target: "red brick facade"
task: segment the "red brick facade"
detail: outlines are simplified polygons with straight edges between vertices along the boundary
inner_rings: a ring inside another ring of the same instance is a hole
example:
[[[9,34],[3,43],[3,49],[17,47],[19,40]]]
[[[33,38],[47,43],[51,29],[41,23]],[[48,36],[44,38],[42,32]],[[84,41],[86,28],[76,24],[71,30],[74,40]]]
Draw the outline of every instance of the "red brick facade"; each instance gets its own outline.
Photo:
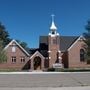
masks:
[[[5,50],[7,54],[7,62],[3,63],[0,63],[0,69],[16,69],[23,70],[21,69],[33,70],[36,68],[34,68],[35,63],[34,61],[36,57],[39,57],[41,61],[40,62],[40,67],[36,69],[38,69],[39,69],[43,70],[49,68],[51,68],[53,65],[54,63],[55,65],[57,58],[59,61],[58,63],[62,63],[64,68],[79,68],[90,67],[90,65],[87,64],[86,61],[82,62],[80,60],[80,49],[83,49],[83,45],[85,44],[82,40],[81,42],[78,38],[71,46],[72,47],[69,47],[67,51],[63,53],[61,53],[59,47],[60,47],[58,42],[57,42],[59,37],[58,36],[54,37],[48,36],[49,46],[48,53],[48,57],[46,58],[38,51],[37,51],[32,55],[28,54],[28,52],[26,53],[21,46],[19,46],[15,40],[10,42],[13,42],[7,46],[9,47],[6,46]],[[15,60],[15,56],[16,57],[16,61],[12,61],[13,56]],[[13,46],[15,47],[15,51],[12,50]],[[60,57],[62,57],[62,60],[60,61],[59,56]],[[58,57],[57,55],[58,53]],[[24,58],[24,62],[23,60]],[[57,41],[54,41],[55,40]]]
[[[13,41],[14,42],[10,41],[12,42],[5,50],[5,51],[7,55],[7,62],[3,63],[0,64],[0,69],[21,69],[19,70],[26,68],[26,65],[29,60],[29,57],[17,44]],[[12,52],[12,47],[14,46],[16,50],[14,51],[16,52]],[[14,57],[17,59],[14,61],[12,61],[13,56]],[[22,57],[26,60],[25,61],[21,61]]]
[[[51,68],[53,64],[57,62],[60,62],[61,62],[59,58],[60,56],[61,58],[60,47],[59,40],[59,36],[51,37],[53,36],[48,36],[49,49],[48,54],[49,52],[49,65]],[[57,61],[57,60],[58,60],[59,61]]]
[[[90,67],[86,62],[86,60],[84,60],[84,56],[83,52],[79,51],[81,50],[84,51],[83,45],[85,45],[84,41],[81,39],[85,39],[82,37],[77,37],[79,38],[73,37],[65,37],[63,38],[56,32],[57,28],[54,23],[54,21],[52,21],[52,24],[50,28],[51,31],[48,36],[44,37],[42,37],[40,42],[38,43],[42,46],[39,46],[39,49],[38,49],[33,53],[32,54],[25,50],[17,41],[13,40],[7,45],[4,49],[7,55],[7,62],[1,63],[0,64],[0,69],[14,69],[25,70],[23,69],[30,70],[35,70],[39,69],[41,70],[45,70],[49,68],[52,68],[54,64],[59,64],[65,68],[79,68]]]
[[[73,68],[79,68],[90,67],[90,65],[87,65],[86,59],[85,61],[80,61],[80,50],[83,49],[84,51],[84,47],[85,43],[82,41],[81,40],[77,40],[75,44],[74,43],[72,47],[68,49],[68,60],[69,68],[75,67]]]

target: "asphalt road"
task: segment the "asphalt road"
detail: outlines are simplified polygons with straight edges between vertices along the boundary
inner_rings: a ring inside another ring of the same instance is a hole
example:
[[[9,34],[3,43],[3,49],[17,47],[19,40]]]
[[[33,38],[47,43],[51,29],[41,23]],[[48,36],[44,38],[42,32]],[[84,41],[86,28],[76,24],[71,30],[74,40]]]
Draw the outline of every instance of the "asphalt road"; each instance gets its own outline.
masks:
[[[0,88],[4,88],[2,87],[9,88],[17,88],[15,87],[20,88],[31,88],[35,87],[33,88],[38,87],[71,87],[86,86],[90,86],[90,72],[82,73],[45,73],[41,72],[43,73],[39,73],[35,72],[37,73],[19,73],[15,74],[11,73],[7,74],[9,73],[1,73],[0,76]],[[90,87],[89,88],[90,90]]]

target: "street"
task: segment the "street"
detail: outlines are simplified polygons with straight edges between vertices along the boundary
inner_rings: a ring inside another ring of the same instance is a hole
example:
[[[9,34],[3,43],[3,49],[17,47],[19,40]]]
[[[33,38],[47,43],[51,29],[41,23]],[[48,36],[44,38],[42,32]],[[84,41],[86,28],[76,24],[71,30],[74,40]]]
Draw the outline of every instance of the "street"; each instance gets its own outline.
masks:
[[[55,73],[45,72],[33,72],[35,73],[31,72],[29,72],[23,73],[25,72],[18,73],[18,72],[16,73],[0,73],[0,87],[5,87],[10,88],[8,87],[14,88],[19,87],[23,88],[24,86],[24,88],[37,87],[70,87],[85,86],[90,86],[90,72],[72,73],[66,72],[64,73],[60,72],[62,73],[56,72],[57,73],[53,72]]]

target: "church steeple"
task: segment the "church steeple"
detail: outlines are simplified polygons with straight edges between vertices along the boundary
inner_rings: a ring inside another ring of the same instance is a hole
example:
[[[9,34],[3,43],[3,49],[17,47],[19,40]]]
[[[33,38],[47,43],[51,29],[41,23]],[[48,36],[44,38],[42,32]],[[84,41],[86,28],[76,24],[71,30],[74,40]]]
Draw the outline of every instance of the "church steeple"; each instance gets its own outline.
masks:
[[[52,23],[50,29],[51,30],[57,30],[57,26],[56,28],[54,21],[54,16],[56,15],[51,15],[52,17]]]
[[[58,33],[57,32],[57,28],[54,21],[54,15],[52,15],[52,20],[50,28],[50,32],[48,36],[48,57],[50,64],[49,66],[51,67],[55,67],[53,66],[58,64],[57,63],[60,65],[62,65],[61,61],[62,63],[61,59],[63,58],[61,58],[60,47],[60,37]]]
[[[54,16],[56,15],[51,15],[52,17],[52,22],[50,27],[50,31],[49,35],[53,36],[60,35],[56,32],[57,30],[57,28],[54,21]]]

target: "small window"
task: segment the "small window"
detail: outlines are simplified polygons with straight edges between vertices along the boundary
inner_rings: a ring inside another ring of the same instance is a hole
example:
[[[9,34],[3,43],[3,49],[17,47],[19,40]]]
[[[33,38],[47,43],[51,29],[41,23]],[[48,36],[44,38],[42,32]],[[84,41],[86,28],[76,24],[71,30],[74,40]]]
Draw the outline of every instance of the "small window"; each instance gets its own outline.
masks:
[[[16,47],[14,46],[12,46],[12,52],[16,52]]]
[[[15,63],[16,62],[16,58],[17,57],[13,56],[12,56],[11,60],[12,58],[12,63]]]
[[[52,30],[52,34],[55,34],[54,30],[53,32]]]
[[[80,61],[83,62],[85,61],[85,51],[82,49],[80,49]]]
[[[24,63],[25,61],[25,57],[21,57],[21,63]]]

